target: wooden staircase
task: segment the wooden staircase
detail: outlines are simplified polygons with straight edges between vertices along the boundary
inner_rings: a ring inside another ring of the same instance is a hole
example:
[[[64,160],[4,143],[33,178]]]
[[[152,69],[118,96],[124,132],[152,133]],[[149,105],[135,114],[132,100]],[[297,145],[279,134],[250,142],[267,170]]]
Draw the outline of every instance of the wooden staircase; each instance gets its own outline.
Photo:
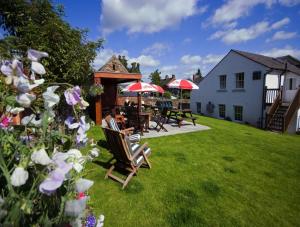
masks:
[[[271,106],[266,116],[266,129],[268,129],[274,131],[285,132],[288,128],[289,124],[290,124],[295,113],[298,109],[300,106],[300,87],[299,87],[295,95],[293,100],[289,103],[283,103],[282,100],[282,92],[281,90]]]
[[[284,122],[284,116],[288,108],[288,106],[286,105],[279,105],[277,109],[275,111],[273,116],[270,120],[268,127],[269,130],[276,131],[282,131],[283,126]]]

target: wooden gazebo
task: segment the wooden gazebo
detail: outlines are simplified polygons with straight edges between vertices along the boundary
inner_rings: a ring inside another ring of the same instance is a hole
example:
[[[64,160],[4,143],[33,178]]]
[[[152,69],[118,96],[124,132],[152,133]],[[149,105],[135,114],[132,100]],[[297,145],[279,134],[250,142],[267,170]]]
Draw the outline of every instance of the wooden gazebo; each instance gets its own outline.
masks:
[[[143,75],[134,73],[129,73],[127,69],[123,65],[116,56],[112,56],[109,61],[96,72],[94,74],[94,84],[100,84],[104,87],[104,91],[102,95],[96,98],[95,102],[96,120],[97,125],[102,125],[102,117],[104,112],[114,112],[114,108],[115,108],[117,104],[118,94],[117,85],[120,83],[124,83],[132,81],[140,81]]]

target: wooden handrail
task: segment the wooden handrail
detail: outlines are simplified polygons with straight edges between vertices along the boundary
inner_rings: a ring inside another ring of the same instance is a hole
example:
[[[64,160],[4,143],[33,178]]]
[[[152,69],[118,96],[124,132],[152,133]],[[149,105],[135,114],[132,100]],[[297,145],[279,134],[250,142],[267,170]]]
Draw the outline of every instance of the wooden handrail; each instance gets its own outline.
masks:
[[[285,114],[284,113],[283,126],[283,131],[284,133],[287,129],[289,125],[296,110],[299,108],[300,104],[300,87],[299,87],[294,97],[294,98],[290,104]]]
[[[266,123],[266,127],[268,127],[272,119],[274,114],[275,114],[275,112],[280,105],[281,103],[282,92],[282,88],[280,88],[280,90],[276,98],[273,103],[269,109],[267,113]]]

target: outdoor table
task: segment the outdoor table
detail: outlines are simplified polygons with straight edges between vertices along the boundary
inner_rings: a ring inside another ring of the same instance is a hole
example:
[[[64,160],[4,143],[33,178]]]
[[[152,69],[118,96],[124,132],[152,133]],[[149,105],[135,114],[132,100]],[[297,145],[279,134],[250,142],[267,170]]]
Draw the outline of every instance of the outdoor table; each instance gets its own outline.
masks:
[[[172,119],[176,120],[178,127],[180,127],[184,119],[189,119],[193,121],[194,126],[196,125],[195,122],[196,118],[194,116],[193,118],[192,111],[189,109],[180,110],[176,109],[172,109],[171,111],[170,109],[167,119],[167,124],[171,118]],[[189,114],[190,116],[186,115]]]
[[[141,112],[140,111],[139,116],[141,119],[145,119],[145,125],[144,129],[147,131],[149,128],[151,116],[151,113],[149,112]]]

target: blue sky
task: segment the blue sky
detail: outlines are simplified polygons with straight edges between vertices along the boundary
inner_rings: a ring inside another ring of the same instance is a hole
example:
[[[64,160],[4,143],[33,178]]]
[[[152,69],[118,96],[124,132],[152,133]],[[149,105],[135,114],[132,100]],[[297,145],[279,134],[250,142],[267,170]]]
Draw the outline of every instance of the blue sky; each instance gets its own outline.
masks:
[[[231,49],[236,49],[258,53],[276,57],[288,54],[300,58],[300,0],[230,0],[220,1],[198,0],[93,0],[86,1],[82,0],[74,1],[70,0],[55,0],[55,3],[62,3],[65,8],[65,20],[75,27],[89,29],[88,38],[92,40],[103,37],[105,39],[104,48],[98,54],[93,67],[98,68],[102,65],[114,54],[124,55],[131,61],[140,61],[143,77],[147,78],[150,73],[156,69],[160,70],[163,76],[167,74],[174,74],[179,78],[191,77],[199,67],[204,75]]]

